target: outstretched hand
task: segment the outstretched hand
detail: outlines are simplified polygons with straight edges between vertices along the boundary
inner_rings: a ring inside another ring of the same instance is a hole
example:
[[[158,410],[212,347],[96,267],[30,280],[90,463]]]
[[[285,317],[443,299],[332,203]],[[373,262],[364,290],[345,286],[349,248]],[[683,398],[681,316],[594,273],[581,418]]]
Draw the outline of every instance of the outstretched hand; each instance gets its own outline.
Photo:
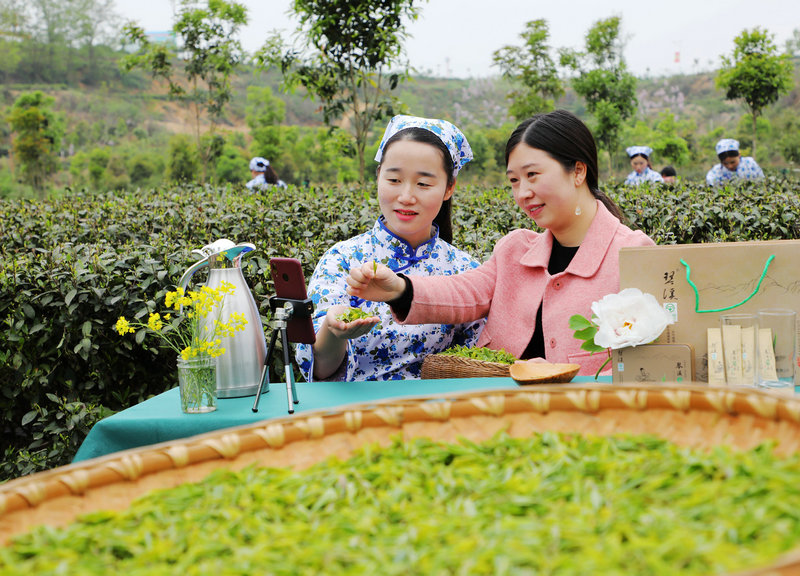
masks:
[[[357,338],[366,334],[379,322],[379,318],[375,316],[364,317],[355,319],[349,322],[344,322],[337,317],[348,310],[348,306],[337,305],[328,309],[325,320],[325,324],[330,332],[339,339],[352,339]]]
[[[405,289],[405,281],[385,265],[368,262],[357,268],[351,268],[349,275],[346,279],[348,285],[347,294],[366,300],[386,302],[400,297]]]

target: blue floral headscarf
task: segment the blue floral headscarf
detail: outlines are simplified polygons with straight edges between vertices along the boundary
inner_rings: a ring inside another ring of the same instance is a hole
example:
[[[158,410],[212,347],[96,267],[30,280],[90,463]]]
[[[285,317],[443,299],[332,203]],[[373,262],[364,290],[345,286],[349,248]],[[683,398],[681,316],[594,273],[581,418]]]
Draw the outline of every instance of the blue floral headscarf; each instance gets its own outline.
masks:
[[[405,115],[397,115],[389,122],[374,160],[380,163],[382,158],[385,145],[390,138],[403,129],[415,127],[422,128],[435,134],[445,145],[450,153],[453,163],[453,177],[457,176],[460,169],[473,158],[472,150],[464,134],[450,122],[439,119],[429,119]]]
[[[718,155],[724,152],[733,151],[739,151],[739,142],[734,139],[722,139],[718,141],[715,147],[716,154]]]

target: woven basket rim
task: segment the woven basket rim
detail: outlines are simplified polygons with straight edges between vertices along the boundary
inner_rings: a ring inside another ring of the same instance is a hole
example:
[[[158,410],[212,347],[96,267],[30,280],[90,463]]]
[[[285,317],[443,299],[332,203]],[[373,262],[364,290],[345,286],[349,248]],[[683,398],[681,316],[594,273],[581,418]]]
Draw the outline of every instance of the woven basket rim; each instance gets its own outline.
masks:
[[[321,408],[216,430],[184,438],[123,450],[10,480],[0,486],[0,496],[12,491],[20,484],[27,484],[31,480],[63,475],[72,471],[92,468],[103,463],[176,446],[193,445],[224,434],[235,434],[270,425],[284,425],[311,419],[337,416],[356,411],[373,411],[380,408],[416,406],[423,402],[444,401],[466,401],[473,398],[495,397],[522,394],[551,394],[568,396],[571,392],[604,393],[624,393],[669,394],[673,409],[682,411],[701,410],[717,411],[721,413],[745,413],[766,419],[784,420],[800,426],[800,395],[797,399],[765,390],[751,388],[711,387],[704,383],[630,384],[583,383],[571,382],[562,384],[539,384],[531,386],[513,386],[390,398],[349,403],[330,408]],[[692,405],[690,398],[698,395],[714,397],[725,402],[725,406],[712,403],[705,406]],[[739,410],[731,408],[734,399],[749,399],[758,399],[756,404],[765,408],[753,408],[753,404],[738,406]],[[647,410],[649,406],[637,407],[637,411]],[[6,510],[0,505],[0,516]],[[578,406],[574,406],[575,412],[583,409]]]
[[[501,362],[497,362],[465,357],[451,354],[438,353],[434,354],[431,354],[425,357],[424,361],[430,360],[431,361],[435,361],[470,364],[477,364],[504,367],[508,368],[511,364]]]
[[[183,474],[194,467],[224,466],[242,456],[266,452],[280,457],[293,444],[341,435],[351,436],[379,429],[401,430],[405,427],[429,423],[433,425],[478,418],[500,421],[507,417],[526,418],[541,415],[571,414],[595,421],[603,421],[604,412],[611,420],[625,413],[641,422],[648,420],[636,414],[649,411],[685,417],[695,415],[715,421],[746,416],[761,428],[769,425],[784,432],[793,441],[792,452],[800,451],[800,400],[767,391],[745,388],[712,388],[704,384],[630,384],[570,383],[487,389],[357,402],[333,408],[319,409],[214,431],[187,438],[122,451],[12,480],[0,486],[0,547],[13,535],[29,511],[46,515],[48,505],[69,499],[83,503],[107,488],[123,485],[126,490],[137,482],[165,474]],[[800,568],[799,550],[787,555],[770,569],[786,564],[794,569]]]

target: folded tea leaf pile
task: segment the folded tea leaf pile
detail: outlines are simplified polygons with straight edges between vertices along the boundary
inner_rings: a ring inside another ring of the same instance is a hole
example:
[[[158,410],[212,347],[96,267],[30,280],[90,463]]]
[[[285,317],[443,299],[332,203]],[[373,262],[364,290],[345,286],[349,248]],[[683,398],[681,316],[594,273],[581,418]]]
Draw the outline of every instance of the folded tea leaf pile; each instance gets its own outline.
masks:
[[[94,513],[64,529],[41,529],[17,538],[11,546],[0,549],[0,574],[20,574],[356,574],[704,574],[726,572],[767,564],[800,542],[800,464],[797,457],[777,458],[768,445],[742,453],[719,447],[708,453],[686,449],[657,438],[638,436],[589,437],[546,433],[521,440],[500,435],[483,443],[439,444],[423,438],[386,447],[367,446],[346,462],[329,460],[302,471],[251,467],[238,472],[219,470],[202,482],[154,492],[119,513]]]

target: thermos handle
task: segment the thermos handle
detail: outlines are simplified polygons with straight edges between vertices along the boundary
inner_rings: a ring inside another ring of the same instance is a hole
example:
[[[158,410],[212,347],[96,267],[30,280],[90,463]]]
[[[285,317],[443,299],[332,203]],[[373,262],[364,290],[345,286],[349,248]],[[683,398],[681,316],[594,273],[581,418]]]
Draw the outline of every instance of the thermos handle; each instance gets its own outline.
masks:
[[[251,243],[243,243],[235,246],[228,240],[224,239],[203,247],[202,249],[196,249],[191,252],[201,257],[197,262],[187,269],[181,278],[179,286],[185,291],[191,278],[195,272],[204,267],[209,266],[209,258],[222,255],[229,260],[234,263],[234,267],[239,267],[243,256],[247,253],[255,250],[255,245]],[[216,251],[215,248],[220,248],[220,246],[227,246],[226,248]]]
[[[209,266],[208,256],[198,261],[186,270],[181,278],[179,283],[179,287],[185,292],[189,282],[194,273],[204,267]]]

